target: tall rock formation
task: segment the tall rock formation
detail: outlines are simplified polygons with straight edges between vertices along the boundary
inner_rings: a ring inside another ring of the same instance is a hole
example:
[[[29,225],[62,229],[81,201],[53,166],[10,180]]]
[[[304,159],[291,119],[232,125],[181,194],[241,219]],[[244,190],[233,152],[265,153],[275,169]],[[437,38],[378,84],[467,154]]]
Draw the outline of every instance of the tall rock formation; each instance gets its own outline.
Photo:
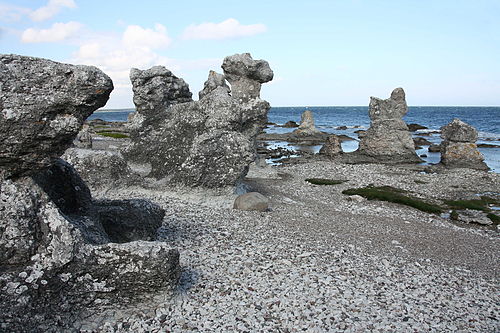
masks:
[[[477,130],[470,125],[458,119],[454,119],[453,121],[441,128],[441,137],[443,141],[441,144],[441,159],[440,163],[451,168],[468,168],[482,170],[487,170],[489,169],[484,162],[484,157],[477,149],[476,143],[478,136]]]
[[[408,112],[407,104],[405,100],[405,91],[401,88],[397,88],[393,90],[390,98],[383,100],[375,97],[371,97],[369,107],[369,114],[371,121],[370,127],[362,138],[359,145],[358,153],[362,154],[381,162],[396,163],[409,163],[422,162],[416,154],[413,141],[407,125],[401,118]]]
[[[140,165],[142,170],[151,170],[148,176],[171,183],[214,188],[232,185],[247,174],[249,165],[255,158],[255,138],[266,123],[269,103],[259,98],[261,84],[272,79],[273,73],[266,61],[252,59],[249,53],[227,56],[223,62],[224,75],[211,71],[202,91],[199,101],[190,101],[187,85],[164,68],[155,67],[146,71],[132,69],[131,76],[137,113],[131,123],[131,145],[122,152],[128,163],[132,165]],[[226,78],[231,85],[231,90],[226,83]]]
[[[178,252],[163,243],[147,242],[155,237],[156,230],[163,222],[164,211],[160,207],[145,200],[97,201],[92,199],[90,191],[71,165],[57,158],[71,145],[85,119],[95,110],[105,104],[113,87],[111,79],[95,67],[66,65],[47,60],[13,55],[0,55],[0,309],[0,330],[15,332],[53,331],[55,326],[62,331],[77,331],[70,325],[79,320],[91,321],[87,317],[81,318],[82,311],[89,311],[98,304],[125,304],[154,290],[173,288],[179,276]]]
[[[321,134],[321,132],[316,128],[312,111],[308,110],[307,110],[302,113],[301,117],[301,121],[299,127],[291,133],[295,136],[312,136]]]

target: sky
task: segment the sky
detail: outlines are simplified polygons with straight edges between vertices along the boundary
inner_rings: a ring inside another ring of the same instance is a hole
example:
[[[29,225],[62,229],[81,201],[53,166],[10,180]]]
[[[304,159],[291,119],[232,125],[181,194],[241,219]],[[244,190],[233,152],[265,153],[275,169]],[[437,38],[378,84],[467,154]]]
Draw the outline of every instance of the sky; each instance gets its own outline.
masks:
[[[0,1],[0,53],[40,57],[67,63],[97,66],[112,78],[115,88],[105,109],[133,108],[132,93],[129,74],[131,68],[147,69],[155,65],[163,65],[188,83],[196,100],[210,69],[222,73],[220,66],[225,56],[248,52],[256,59],[267,60],[274,72],[274,80],[262,86],[261,97],[275,106],[335,106],[368,105],[370,96],[387,98],[395,87],[404,87],[409,105],[500,106],[500,0],[286,0],[219,1],[123,0],[24,0]]]

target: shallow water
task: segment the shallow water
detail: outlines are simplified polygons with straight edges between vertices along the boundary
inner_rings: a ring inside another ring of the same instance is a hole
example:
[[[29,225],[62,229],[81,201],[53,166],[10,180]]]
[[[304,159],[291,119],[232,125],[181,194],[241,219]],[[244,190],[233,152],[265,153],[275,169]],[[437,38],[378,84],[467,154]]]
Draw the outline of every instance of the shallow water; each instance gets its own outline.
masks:
[[[437,131],[452,120],[458,118],[474,126],[479,132],[478,143],[500,145],[500,107],[445,107],[415,106],[409,108],[409,112],[403,119],[408,123],[416,123],[428,127],[428,129],[415,132],[414,137],[431,132],[430,136],[422,136],[433,143],[441,143],[440,135],[432,132]],[[353,107],[274,107],[269,111],[268,118],[271,123],[283,124],[290,120],[299,123],[302,112],[307,109],[313,111],[316,125],[321,131],[339,135],[346,135],[358,140],[357,130],[366,130],[370,124],[367,106],[355,106]],[[134,112],[134,108],[108,111],[96,111],[89,119],[99,118],[108,121],[126,121],[129,113]],[[500,173],[500,148],[479,148],[480,152],[484,155],[486,164],[496,173]],[[440,159],[440,153],[428,153],[428,145],[416,151],[418,155],[428,155],[424,158],[425,164],[438,163]],[[345,152],[351,152],[356,150],[358,146],[358,141],[344,141],[341,146]],[[270,126],[265,132],[272,133],[285,133],[293,131],[293,128],[285,128]],[[302,148],[314,153],[318,152],[321,146],[315,146],[304,148],[284,143],[284,147],[298,150]],[[336,129],[340,126],[348,126],[345,130]]]

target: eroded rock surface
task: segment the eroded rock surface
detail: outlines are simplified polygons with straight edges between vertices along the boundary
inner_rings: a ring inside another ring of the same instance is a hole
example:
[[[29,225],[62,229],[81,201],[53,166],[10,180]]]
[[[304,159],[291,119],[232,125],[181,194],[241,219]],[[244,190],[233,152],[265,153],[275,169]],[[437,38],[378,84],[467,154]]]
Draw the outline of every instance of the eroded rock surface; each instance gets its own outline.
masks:
[[[2,93],[0,97],[2,112],[0,139],[2,146],[0,169],[0,304],[0,331],[38,332],[74,330],[73,323],[79,321],[90,323],[92,310],[102,306],[118,306],[149,298],[154,292],[173,289],[179,277],[179,253],[164,243],[143,241],[155,238],[156,230],[162,223],[164,211],[157,205],[143,200],[93,201],[89,188],[70,164],[57,158],[73,141],[85,117],[104,104],[112,87],[110,79],[95,68],[59,64],[47,60],[16,56],[2,56],[0,64]],[[21,137],[30,134],[37,134],[30,138]],[[128,242],[119,245],[111,242]],[[13,134],[21,136],[14,140]]]
[[[331,134],[327,139],[325,143],[321,148],[319,152],[319,153],[328,157],[333,157],[343,153],[341,145],[341,141],[339,137],[337,135]]]
[[[482,170],[487,170],[489,169],[484,162],[484,157],[477,149],[476,141],[478,137],[477,130],[470,125],[458,119],[454,119],[453,121],[441,128],[441,137],[443,140],[441,144],[441,163],[447,167],[468,168]]]
[[[144,71],[132,69],[131,76],[137,113],[131,123],[131,145],[122,152],[128,163],[143,165],[143,169],[151,170],[146,176],[164,180],[169,183],[216,188],[233,185],[247,173],[249,164],[255,159],[255,138],[265,125],[267,120],[267,112],[270,107],[269,103],[259,98],[261,84],[272,79],[272,72],[267,62],[260,60],[253,60],[249,54],[237,54],[224,59],[223,65],[224,75],[211,72],[198,101],[189,101],[185,85],[179,84],[165,85],[164,73],[171,73],[164,68]],[[231,82],[231,94],[224,80]],[[184,96],[173,99],[164,96]],[[140,85],[148,85],[146,90]],[[175,93],[176,89],[183,92]]]
[[[364,136],[361,139],[358,152],[380,162],[401,163],[408,162],[412,163],[421,161],[416,154],[413,141],[407,125],[401,118],[408,112],[404,89],[400,88],[393,89],[390,98],[385,100],[374,97],[371,97],[369,107],[369,114],[371,121],[371,125]]]
[[[49,165],[69,147],[84,121],[95,110],[105,105],[113,88],[112,80],[101,71],[94,67],[63,64],[44,59],[14,55],[0,55],[0,134],[0,167],[5,177],[14,177],[31,174]]]

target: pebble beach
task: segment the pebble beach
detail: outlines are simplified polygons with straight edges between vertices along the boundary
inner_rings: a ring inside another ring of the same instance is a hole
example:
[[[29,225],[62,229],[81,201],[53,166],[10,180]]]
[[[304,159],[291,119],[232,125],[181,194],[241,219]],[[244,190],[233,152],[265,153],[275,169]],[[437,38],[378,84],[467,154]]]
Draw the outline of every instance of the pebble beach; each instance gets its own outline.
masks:
[[[460,169],[447,171],[443,174],[427,174],[400,166],[335,164],[328,161],[310,161],[282,167],[252,168],[247,178],[248,183],[270,198],[270,212],[247,212],[230,209],[236,195],[220,193],[216,196],[178,190],[170,192],[135,189],[100,194],[109,197],[143,197],[158,203],[168,212],[157,238],[180,250],[182,272],[179,285],[172,295],[156,295],[143,304],[127,309],[101,309],[102,319],[98,332],[229,332],[322,332],[335,331],[358,332],[494,332],[498,330],[499,307],[498,288],[498,234],[495,230],[451,223],[449,219],[396,204],[377,201],[352,201],[340,192],[345,188],[374,184],[394,185],[411,190],[422,197],[453,196],[453,191],[487,192],[500,186],[499,174]],[[347,179],[346,183],[334,186],[319,186],[306,183],[304,179],[311,176]],[[78,330],[96,330],[82,323]]]

